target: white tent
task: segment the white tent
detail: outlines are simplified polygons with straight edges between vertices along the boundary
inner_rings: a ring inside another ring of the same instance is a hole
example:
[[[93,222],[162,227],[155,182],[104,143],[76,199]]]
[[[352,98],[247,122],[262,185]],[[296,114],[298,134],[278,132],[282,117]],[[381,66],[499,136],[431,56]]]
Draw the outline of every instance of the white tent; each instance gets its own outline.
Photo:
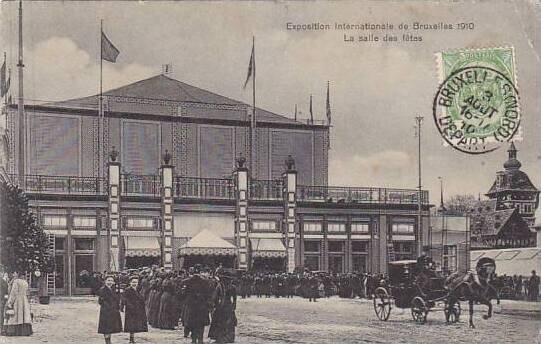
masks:
[[[237,255],[237,250],[236,246],[230,243],[206,229],[204,229],[179,248],[179,255]]]

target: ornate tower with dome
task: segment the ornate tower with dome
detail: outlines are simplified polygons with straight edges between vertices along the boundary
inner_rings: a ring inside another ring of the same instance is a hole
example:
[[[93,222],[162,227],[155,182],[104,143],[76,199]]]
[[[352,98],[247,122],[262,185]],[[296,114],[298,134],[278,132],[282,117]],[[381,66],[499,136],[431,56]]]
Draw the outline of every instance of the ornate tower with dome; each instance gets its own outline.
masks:
[[[496,200],[496,207],[498,210],[503,209],[509,209],[516,208],[521,216],[529,226],[533,226],[535,222],[535,213],[539,204],[539,191],[530,180],[527,174],[520,170],[521,164],[517,157],[517,150],[513,141],[508,150],[508,159],[504,164],[504,170],[497,172],[495,181],[486,195],[491,199]]]

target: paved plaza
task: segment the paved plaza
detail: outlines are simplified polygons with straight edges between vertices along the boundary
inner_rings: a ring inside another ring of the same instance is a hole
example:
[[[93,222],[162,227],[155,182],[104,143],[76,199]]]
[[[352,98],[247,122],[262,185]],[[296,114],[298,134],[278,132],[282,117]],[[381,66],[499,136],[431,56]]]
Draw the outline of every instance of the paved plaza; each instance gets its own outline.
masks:
[[[443,343],[535,343],[539,335],[541,320],[541,303],[531,303],[519,301],[502,301],[502,306],[495,306],[494,318],[485,321],[480,317],[487,309],[482,306],[477,306],[474,320],[477,328],[470,330],[464,316],[458,324],[446,324],[442,311],[429,313],[427,325],[418,325],[412,320],[409,309],[405,310],[393,308],[389,321],[381,322],[376,318],[370,300],[331,298],[318,300],[317,304],[301,298],[286,299],[266,298],[258,299],[253,297],[249,299],[238,299],[237,316],[239,321],[236,343],[245,344],[290,343]],[[32,304],[35,317],[33,337],[0,338],[0,344],[9,343],[19,344],[42,343],[59,344],[63,343],[94,344],[103,343],[103,339],[97,332],[98,305],[95,297],[53,298],[50,305]],[[182,331],[175,330],[171,331],[151,329],[149,333],[140,334],[136,339],[136,343],[191,343],[182,337]],[[128,343],[128,334],[115,334],[112,343]],[[207,338],[205,343],[211,342]]]

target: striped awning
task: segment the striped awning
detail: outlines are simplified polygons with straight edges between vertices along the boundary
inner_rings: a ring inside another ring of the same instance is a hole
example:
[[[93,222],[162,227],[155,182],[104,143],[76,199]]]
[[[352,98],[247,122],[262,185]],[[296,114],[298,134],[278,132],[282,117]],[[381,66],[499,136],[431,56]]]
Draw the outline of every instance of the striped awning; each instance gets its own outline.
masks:
[[[282,258],[287,256],[287,252],[285,247],[281,239],[275,238],[255,238],[251,239],[252,257]]]
[[[204,247],[196,248],[198,247],[186,248],[182,248],[182,246],[179,250],[179,255],[183,256],[192,255],[201,255],[224,256],[237,256],[236,248],[222,248]]]
[[[161,255],[161,251],[159,242],[157,237],[134,237],[130,236],[125,238],[126,242],[125,243],[126,247],[125,254],[126,257],[142,257],[144,256],[157,257]]]

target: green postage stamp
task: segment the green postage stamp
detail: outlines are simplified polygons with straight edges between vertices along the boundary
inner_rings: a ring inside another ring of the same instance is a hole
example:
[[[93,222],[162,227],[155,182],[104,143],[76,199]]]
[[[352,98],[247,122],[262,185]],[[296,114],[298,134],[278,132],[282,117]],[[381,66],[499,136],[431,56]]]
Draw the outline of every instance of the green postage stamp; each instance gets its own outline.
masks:
[[[437,54],[439,78],[440,84],[433,103],[433,114],[436,125],[444,139],[445,143],[460,151],[471,154],[481,154],[495,150],[504,142],[510,141],[520,130],[520,112],[518,91],[516,85],[516,78],[514,48],[510,47],[501,47],[470,50],[460,50],[449,52],[442,52]]]

